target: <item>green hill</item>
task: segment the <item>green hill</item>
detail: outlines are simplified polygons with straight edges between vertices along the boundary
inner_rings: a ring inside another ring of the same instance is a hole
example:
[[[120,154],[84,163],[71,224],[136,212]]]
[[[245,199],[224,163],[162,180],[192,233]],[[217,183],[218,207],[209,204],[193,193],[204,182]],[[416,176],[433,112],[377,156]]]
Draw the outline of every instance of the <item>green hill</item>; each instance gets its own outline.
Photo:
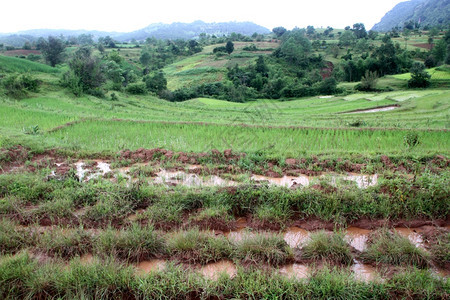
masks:
[[[421,26],[430,25],[428,26],[445,25],[443,26],[450,24],[450,0],[412,0],[399,3],[381,19],[379,23],[375,24],[372,30],[379,31],[388,31],[395,27],[403,27],[405,22],[411,22],[409,21],[420,23]]]

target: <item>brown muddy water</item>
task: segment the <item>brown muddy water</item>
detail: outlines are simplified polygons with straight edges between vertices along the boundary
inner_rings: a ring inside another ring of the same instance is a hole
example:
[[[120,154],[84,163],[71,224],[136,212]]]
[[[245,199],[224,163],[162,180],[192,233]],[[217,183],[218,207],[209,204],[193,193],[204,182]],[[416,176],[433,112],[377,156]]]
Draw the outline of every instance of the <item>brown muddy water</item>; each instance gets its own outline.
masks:
[[[232,261],[226,260],[221,260],[221,261],[210,263],[200,268],[200,273],[206,278],[211,280],[215,280],[219,279],[222,274],[226,274],[228,277],[232,278],[236,275],[237,269],[236,271],[236,267]]]
[[[137,264],[136,267],[139,273],[146,274],[153,272],[162,271],[165,269],[166,265],[166,261],[161,259],[153,259],[151,260],[143,261]]]
[[[373,281],[378,276],[377,269],[372,266],[367,264],[363,264],[363,263],[356,260],[354,260],[354,263],[351,268],[352,272],[354,273],[355,279],[366,282]]]
[[[294,263],[295,264],[290,264],[283,266],[279,269],[280,274],[290,277],[294,277],[297,279],[304,279],[308,278],[309,274],[309,267],[306,265]]]
[[[266,183],[276,186],[282,186],[290,188],[294,186],[308,186],[315,182],[319,182],[324,180],[335,186],[342,182],[348,181],[353,182],[360,188],[366,188],[371,186],[375,186],[378,182],[378,174],[371,175],[351,173],[343,174],[328,173],[318,176],[311,177],[306,175],[294,176],[284,176],[280,178],[271,177],[259,175],[251,175],[250,180],[258,184]],[[216,175],[206,176],[200,176],[196,174],[187,173],[183,171],[178,171],[172,172],[162,169],[158,172],[156,177],[152,177],[148,179],[149,184],[162,184],[170,186],[176,185],[195,186],[233,186],[238,185],[238,182],[232,180],[224,179]],[[114,178],[123,177],[130,181],[134,181],[130,175],[130,167],[121,168],[112,170],[109,162],[98,160],[94,160],[94,166],[87,166],[85,162],[81,161],[75,162],[76,173],[80,181],[88,181],[97,178],[102,177],[108,173],[114,173]],[[201,168],[201,165],[191,165],[187,168],[192,169]],[[136,165],[142,166],[145,164],[137,164]]]

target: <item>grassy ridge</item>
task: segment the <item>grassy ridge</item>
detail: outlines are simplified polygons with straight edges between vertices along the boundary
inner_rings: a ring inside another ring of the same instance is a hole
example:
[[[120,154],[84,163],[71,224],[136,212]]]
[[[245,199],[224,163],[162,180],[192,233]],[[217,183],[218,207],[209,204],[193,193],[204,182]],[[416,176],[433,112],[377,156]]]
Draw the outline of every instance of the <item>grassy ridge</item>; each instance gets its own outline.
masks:
[[[60,73],[59,69],[51,67],[47,65],[23,59],[13,57],[9,57],[0,55],[0,71],[7,72],[15,72],[24,73],[31,72],[54,73]]]
[[[446,219],[449,214],[448,200],[449,196],[449,181],[448,172],[435,175],[425,173],[414,180],[401,177],[383,178],[377,186],[359,190],[354,184],[344,184],[334,188],[326,182],[320,182],[323,192],[313,186],[295,190],[265,186],[242,185],[230,191],[219,187],[204,187],[199,190],[195,188],[178,187],[168,190],[164,186],[137,184],[128,187],[124,184],[114,184],[106,180],[95,183],[79,183],[76,179],[56,180],[47,180],[50,171],[40,174],[8,174],[0,175],[0,214],[13,216],[25,222],[38,222],[46,218],[53,220],[57,223],[62,219],[74,220],[86,226],[104,225],[114,221],[121,221],[138,208],[146,208],[143,219],[156,224],[168,222],[176,227],[182,224],[185,213],[194,214],[188,223],[198,224],[197,220],[203,220],[217,217],[225,222],[233,217],[252,214],[263,220],[267,219],[274,224],[279,223],[286,224],[291,218],[298,219],[313,217],[338,224],[348,224],[361,218],[398,220],[399,219]],[[74,218],[73,211],[85,207],[84,216]],[[219,216],[210,213],[215,209],[221,211]],[[25,209],[28,205],[33,205],[32,209]],[[204,213],[198,212],[200,208]],[[262,208],[265,213],[261,214]]]

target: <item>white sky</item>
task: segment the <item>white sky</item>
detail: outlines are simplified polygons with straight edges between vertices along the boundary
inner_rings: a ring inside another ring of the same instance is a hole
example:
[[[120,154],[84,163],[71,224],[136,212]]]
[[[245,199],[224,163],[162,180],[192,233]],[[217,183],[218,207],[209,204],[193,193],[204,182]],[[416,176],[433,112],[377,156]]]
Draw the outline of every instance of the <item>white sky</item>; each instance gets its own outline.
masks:
[[[382,16],[402,0],[274,0],[270,1],[258,0],[159,0],[155,1],[123,0],[81,0],[75,1],[53,0],[9,0],[2,3],[0,13],[0,32],[4,33],[30,29],[79,29],[126,32],[137,30],[147,26],[152,23],[191,22],[197,20],[208,22],[241,21],[251,21],[271,29],[277,26],[283,26],[290,29],[296,26],[301,27],[309,26],[341,28],[361,21],[369,29],[380,20]]]

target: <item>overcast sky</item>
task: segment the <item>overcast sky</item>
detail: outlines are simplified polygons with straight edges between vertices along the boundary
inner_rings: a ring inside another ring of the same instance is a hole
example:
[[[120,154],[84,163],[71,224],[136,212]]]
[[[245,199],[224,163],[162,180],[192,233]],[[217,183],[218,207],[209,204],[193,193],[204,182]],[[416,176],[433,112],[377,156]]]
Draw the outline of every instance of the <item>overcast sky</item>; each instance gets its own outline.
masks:
[[[274,0],[270,1],[238,0],[160,0],[156,1],[120,0],[82,0],[74,1],[52,0],[6,0],[1,4],[0,25],[0,33],[13,32],[30,29],[81,29],[126,32],[137,30],[147,26],[152,23],[191,22],[197,20],[208,22],[241,21],[251,21],[271,29],[277,26],[283,26],[290,29],[296,26],[301,27],[312,25],[316,28],[330,26],[334,28],[341,28],[359,22],[364,23],[369,30],[384,14],[402,0]]]

